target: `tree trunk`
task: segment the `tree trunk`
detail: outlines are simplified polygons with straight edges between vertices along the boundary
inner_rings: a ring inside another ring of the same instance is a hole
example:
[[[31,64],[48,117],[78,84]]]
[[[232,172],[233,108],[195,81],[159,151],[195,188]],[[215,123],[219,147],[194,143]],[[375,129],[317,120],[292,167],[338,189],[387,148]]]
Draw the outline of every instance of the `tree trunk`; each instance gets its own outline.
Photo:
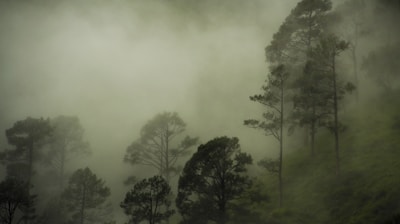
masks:
[[[85,208],[86,196],[86,184],[84,184],[83,189],[82,201],[81,205],[80,214],[80,224],[83,224],[84,222],[84,212]]]
[[[33,140],[30,140],[29,144],[28,159],[27,157],[28,163],[28,170],[27,189],[28,202],[27,200],[26,210],[24,213],[25,219],[24,217],[24,222],[25,224],[29,224],[30,222],[33,204],[32,203],[30,191],[31,185],[31,181],[33,173],[33,156],[34,144]]]
[[[167,124],[166,137],[165,149],[166,151],[166,161],[165,159],[166,166],[166,170],[165,175],[166,181],[169,185],[170,183],[170,170],[171,172],[169,165],[170,167],[169,160],[169,129]],[[170,209],[170,205],[167,205],[166,208],[168,210]],[[166,221],[167,224],[169,224],[169,218],[167,218]]]
[[[310,132],[311,138],[311,156],[314,157],[315,153],[315,143],[316,125],[316,120],[317,122],[316,115],[316,106],[314,102],[312,105],[312,118],[310,128],[311,128]]]
[[[354,45],[351,50],[352,52],[353,69],[354,78],[355,80],[355,84],[357,87],[356,91],[355,89],[356,98],[357,102],[359,100],[358,85],[359,87],[358,74],[358,64],[356,50],[357,44],[357,40],[356,38]],[[357,39],[357,36],[356,37]]]
[[[314,157],[315,155],[315,132],[316,134],[315,127],[315,121],[312,121],[311,126],[311,133],[310,131],[311,139],[311,156]]]
[[[60,168],[59,172],[60,170],[59,176],[60,178],[59,182],[60,192],[62,192],[64,187],[64,175],[65,159],[65,146],[62,147],[64,147],[62,151],[61,152],[60,164]]]
[[[280,106],[280,135],[279,142],[280,146],[279,157],[279,207],[282,207],[283,201],[283,184],[282,175],[283,155],[283,111],[284,100],[283,87],[283,79],[281,79],[281,91],[280,95],[281,99]]]
[[[335,66],[335,55],[333,55],[332,62],[332,67],[333,75],[332,73],[333,79],[333,99],[334,119],[334,125],[333,129],[335,138],[335,147],[336,165],[336,176],[339,176],[340,172],[340,164],[339,145],[339,141],[338,112],[338,108],[337,89],[337,84]]]

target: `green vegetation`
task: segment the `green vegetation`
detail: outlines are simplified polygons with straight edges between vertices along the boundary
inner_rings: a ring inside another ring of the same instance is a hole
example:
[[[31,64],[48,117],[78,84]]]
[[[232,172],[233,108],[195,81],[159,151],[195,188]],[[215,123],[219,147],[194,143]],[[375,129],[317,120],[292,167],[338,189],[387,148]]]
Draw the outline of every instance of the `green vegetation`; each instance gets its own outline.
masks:
[[[58,116],[54,118],[29,118],[18,120],[13,124],[15,116],[5,129],[4,143],[0,152],[0,161],[4,167],[3,177],[0,182],[0,223],[16,224],[89,224],[90,223],[115,224],[110,197],[119,202],[120,214],[118,221],[132,224],[147,222],[150,223],[190,223],[191,224],[400,224],[400,0],[343,0],[335,5],[331,0],[299,0],[272,36],[271,42],[265,46],[265,56],[269,72],[264,83],[259,80],[252,84],[262,86],[259,94],[250,96],[250,100],[261,105],[258,117],[239,122],[247,116],[247,104],[237,103],[239,97],[247,97],[241,93],[244,85],[237,85],[232,92],[227,91],[230,79],[219,79],[213,83],[198,82],[195,88],[189,84],[185,86],[189,91],[209,92],[210,101],[196,100],[196,94],[179,94],[188,101],[181,104],[187,107],[191,101],[201,102],[197,106],[184,111],[192,114],[193,130],[186,130],[186,124],[177,112],[158,113],[144,124],[135,123],[129,130],[138,130],[133,136],[119,127],[130,119],[144,119],[131,113],[119,123],[112,119],[108,122],[116,126],[108,127],[102,114],[93,117],[96,124],[92,130],[99,133],[89,135],[95,149],[116,156],[86,160],[92,151],[78,116]],[[159,98],[187,79],[170,79],[170,72],[182,75],[198,65],[202,73],[218,74],[207,60],[215,60],[221,66],[236,69],[236,64],[227,64],[216,53],[211,43],[218,42],[212,34],[207,45],[197,44],[204,36],[196,37],[196,45],[204,47],[209,54],[200,64],[181,69],[179,65],[169,65],[171,71],[162,72],[166,79],[158,79],[165,87],[146,89],[138,98],[149,103],[146,108],[163,107],[175,108],[176,95],[163,99],[165,104],[159,104],[148,98],[149,93],[160,92]],[[248,151],[242,151],[238,138],[218,137],[202,144],[199,139],[185,134],[199,131],[202,138],[226,133],[239,132],[246,129],[245,126],[261,130],[261,134],[250,133],[247,137],[250,143],[244,150],[253,150],[251,147],[266,140],[265,154],[275,152],[275,157],[256,158],[257,166],[252,166],[253,158]],[[217,0],[175,2],[175,7],[208,5],[225,6],[226,3],[214,3]],[[116,178],[110,187],[89,168],[89,165],[98,164],[95,170]],[[104,105],[100,99],[104,114],[122,110],[112,105]],[[223,112],[214,109],[213,106],[227,103],[235,106]],[[152,60],[151,66],[158,67],[160,60],[142,48]],[[190,54],[196,51],[194,45],[178,38],[181,45],[190,46]],[[235,47],[229,48],[229,53],[239,52],[239,39],[235,39]],[[148,113],[135,103],[132,111]],[[56,113],[36,105],[43,114]],[[101,79],[103,69],[96,67],[95,71],[101,71],[93,83]],[[232,129],[224,124],[235,123],[240,131]],[[240,117],[231,118],[230,115],[239,115],[235,109],[244,109]],[[125,163],[125,173],[114,168]],[[129,83],[129,88],[136,88],[139,82]],[[226,17],[214,18],[208,22],[219,21]],[[118,101],[113,95],[107,95],[108,99]],[[117,63],[114,66],[122,69],[124,66]],[[35,67],[47,67],[47,64],[35,65]],[[11,69],[10,76],[19,73]],[[9,111],[19,111],[18,105]],[[187,53],[176,59],[181,61]],[[219,124],[218,119],[228,117]],[[86,116],[97,115],[93,111]],[[158,2],[145,6],[150,8]],[[188,17],[190,10],[184,13]]]
[[[342,117],[349,126],[342,134],[341,175],[337,178],[333,173],[335,168],[333,140],[328,132],[322,132],[317,135],[316,148],[316,153],[314,157],[310,157],[306,147],[299,148],[293,153],[286,155],[286,162],[283,167],[285,186],[284,207],[271,209],[265,215],[269,223],[369,223],[382,223],[395,217],[400,211],[400,155],[400,121],[399,117],[400,109],[400,104],[392,103],[395,98],[400,96],[400,91],[383,101],[379,99],[371,100],[369,104],[369,110],[354,109],[346,111],[347,116]],[[265,173],[262,183],[268,187],[263,190],[269,192],[271,199],[276,198],[278,193],[272,186],[276,186],[275,177]]]

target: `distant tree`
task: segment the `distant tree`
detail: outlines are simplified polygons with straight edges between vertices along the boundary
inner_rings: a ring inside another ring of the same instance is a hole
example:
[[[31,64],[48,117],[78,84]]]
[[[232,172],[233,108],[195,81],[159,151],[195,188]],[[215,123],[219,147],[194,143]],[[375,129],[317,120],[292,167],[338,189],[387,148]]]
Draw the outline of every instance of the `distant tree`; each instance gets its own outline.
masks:
[[[234,200],[231,207],[230,218],[229,223],[236,224],[250,223],[255,224],[261,224],[274,223],[266,219],[265,212],[264,208],[270,203],[270,198],[266,191],[265,186],[265,182],[255,177],[251,177],[252,185],[243,192],[238,199]]]
[[[105,182],[97,177],[90,169],[86,167],[85,169],[79,169],[73,173],[69,180],[69,183],[67,187],[63,192],[62,197],[65,203],[67,208],[72,215],[72,222],[81,224],[86,223],[99,223],[99,221],[104,221],[102,215],[101,210],[105,209],[107,199],[110,195],[110,189],[105,186]]]
[[[197,143],[198,139],[187,136],[179,143],[174,142],[176,137],[184,132],[186,125],[177,113],[164,112],[155,116],[154,118],[148,121],[146,125],[142,127],[139,138],[130,145],[127,149],[124,160],[134,165],[140,164],[143,165],[147,165],[156,168],[159,174],[165,178],[168,183],[173,174],[179,173],[179,168],[176,164],[179,158],[188,154],[188,150]]]
[[[259,166],[267,170],[270,174],[275,175],[279,174],[279,160],[275,160],[267,158],[265,158],[261,160],[256,164]]]
[[[316,43],[319,36],[323,32],[326,21],[327,12],[332,8],[332,4],[330,0],[301,0],[286,18],[284,22],[280,27],[277,33],[274,34],[271,43],[265,48],[267,59],[268,61],[274,64],[303,63],[307,60],[307,55],[314,43]]]
[[[340,171],[339,139],[339,133],[343,130],[344,126],[340,123],[338,115],[339,107],[339,101],[344,98],[345,93],[354,90],[355,86],[351,83],[346,83],[340,80],[336,71],[337,69],[337,57],[348,48],[349,44],[348,42],[341,40],[335,35],[331,34],[321,38],[320,42],[313,51],[312,58],[312,62],[316,68],[316,70],[327,77],[328,83],[325,92],[328,94],[326,98],[327,100],[327,107],[330,108],[331,114],[331,118],[326,121],[325,125],[329,130],[333,132],[335,139],[336,174],[339,175]]]
[[[260,129],[264,131],[266,135],[272,135],[279,143],[279,165],[278,169],[279,183],[279,206],[282,206],[283,190],[282,172],[283,156],[283,143],[284,115],[285,94],[286,86],[286,82],[289,76],[289,74],[285,69],[286,68],[282,65],[273,68],[267,80],[266,81],[266,85],[262,86],[263,93],[258,95],[251,96],[250,100],[260,103],[266,107],[266,111],[263,115],[263,121],[253,119],[245,120],[244,124],[250,127]]]
[[[64,186],[65,172],[65,167],[67,162],[76,157],[90,154],[89,143],[83,139],[84,131],[77,117],[67,116],[58,116],[50,121],[52,126],[54,130],[51,139],[49,140],[50,144],[49,150],[46,156],[47,162],[53,166],[57,173],[59,179],[58,182],[60,190],[62,191]]]
[[[383,89],[385,93],[390,94],[397,88],[399,88],[400,84],[400,64],[397,59],[400,57],[400,50],[399,43],[391,45],[386,45],[379,48],[370,52],[364,59],[362,66],[366,73],[377,85]]]
[[[24,120],[18,121],[10,129],[6,130],[6,136],[9,144],[15,147],[14,149],[3,152],[1,155],[8,165],[13,166],[10,164],[18,163],[21,165],[26,163],[26,172],[22,173],[20,177],[24,175],[28,194],[32,199],[35,197],[30,194],[31,184],[32,177],[34,173],[34,162],[42,158],[40,151],[45,141],[52,133],[52,128],[48,119],[37,119],[28,117]],[[24,210],[24,222],[28,223],[35,218],[33,200],[30,199]]]
[[[145,220],[146,220],[151,224],[159,223],[163,221],[168,219],[175,211],[169,208],[171,203],[170,198],[171,190],[169,185],[166,181],[162,176],[154,176],[154,177],[137,182],[134,186],[126,195],[124,201],[119,205],[123,208],[126,215],[130,216],[129,224],[137,224]]]
[[[45,224],[50,224],[59,223],[66,224],[68,221],[68,213],[65,204],[59,195],[56,196],[51,198],[47,201],[47,202],[43,208],[41,213],[38,217],[36,223]]]
[[[208,221],[213,221],[222,224],[228,222],[228,215],[229,203],[240,196],[251,184],[250,178],[246,175],[247,165],[252,164],[252,159],[250,155],[241,152],[238,138],[219,137],[199,146],[197,151],[185,165],[183,172],[179,178],[178,191],[176,203],[180,213],[183,217],[183,223],[208,223]]]
[[[359,81],[359,52],[358,54],[360,38],[367,32],[366,21],[366,13],[367,5],[366,1],[362,0],[347,0],[336,8],[336,10],[342,18],[339,24],[340,28],[339,32],[342,33],[344,39],[348,41],[349,45],[349,50],[351,54],[352,68],[353,78],[354,82],[358,87]],[[356,92],[357,96],[358,96],[357,90]]]
[[[8,178],[0,183],[0,222],[6,224],[12,224],[15,219],[15,215],[17,210],[21,210],[21,207],[25,206],[29,203],[30,197],[28,194],[27,189],[26,182],[13,178]]]
[[[287,71],[290,71],[291,77],[287,82],[287,89],[295,93],[297,97],[307,98],[303,94],[308,94],[303,92],[299,85],[291,84],[294,82],[308,83],[309,86],[313,86],[315,80],[308,78],[309,74],[305,74],[308,70],[305,68],[309,59],[310,54],[313,48],[318,42],[319,37],[325,32],[332,4],[330,0],[300,0],[297,4],[291,11],[277,32],[273,35],[273,39],[265,49],[267,61],[276,66],[281,64],[285,65]],[[302,115],[307,116],[314,111],[310,109],[307,114],[295,112],[295,120],[290,121],[293,127],[300,126],[304,128],[304,144],[308,146],[310,137],[313,133],[311,124],[305,123],[298,123]],[[299,99],[294,99],[288,98],[286,102],[292,101],[294,102]]]
[[[314,156],[315,152],[315,136],[319,127],[324,123],[331,111],[327,102],[330,95],[327,91],[327,86],[329,83],[328,77],[323,73],[317,70],[312,60],[309,60],[306,65],[303,74],[293,83],[297,91],[293,96],[293,109],[289,119],[292,124],[291,131],[297,126],[304,127],[309,127],[305,129],[308,131],[307,135],[310,136],[310,147],[311,155]]]

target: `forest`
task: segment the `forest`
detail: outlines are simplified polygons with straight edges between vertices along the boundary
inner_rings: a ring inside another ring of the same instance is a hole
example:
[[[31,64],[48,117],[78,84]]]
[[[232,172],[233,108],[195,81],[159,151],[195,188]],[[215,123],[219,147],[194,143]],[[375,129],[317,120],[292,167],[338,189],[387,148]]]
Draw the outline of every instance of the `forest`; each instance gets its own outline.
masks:
[[[227,0],[76,1],[23,0],[0,2],[0,127],[0,224],[126,224],[155,223],[209,224],[400,224],[400,100],[400,0],[319,0],[255,1]]]

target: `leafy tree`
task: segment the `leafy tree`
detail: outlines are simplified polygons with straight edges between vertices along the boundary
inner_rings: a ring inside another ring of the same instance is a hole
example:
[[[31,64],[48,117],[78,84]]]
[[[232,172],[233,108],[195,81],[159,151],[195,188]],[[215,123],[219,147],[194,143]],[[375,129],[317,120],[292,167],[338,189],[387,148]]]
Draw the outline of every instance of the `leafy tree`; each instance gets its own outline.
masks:
[[[343,98],[345,93],[353,90],[356,87],[351,83],[345,83],[341,81],[338,77],[336,70],[337,66],[337,58],[341,53],[347,49],[349,45],[348,42],[341,40],[335,35],[331,34],[321,38],[320,42],[313,51],[312,58],[316,70],[322,74],[327,78],[328,82],[326,93],[328,94],[326,99],[331,112],[331,118],[327,121],[325,125],[333,132],[335,139],[335,146],[336,168],[336,174],[339,175],[340,171],[339,139],[339,133],[344,130],[344,127],[339,121],[338,113],[339,109],[339,101]]]
[[[173,173],[177,174],[180,170],[177,164],[179,158],[188,154],[188,150],[197,143],[198,139],[187,136],[178,144],[173,140],[179,135],[182,134],[185,130],[186,125],[183,120],[175,113],[165,112],[157,115],[143,126],[140,133],[140,138],[133,142],[127,149],[124,160],[134,165],[140,164],[150,166],[156,168],[161,176],[163,176],[168,183]]]
[[[273,39],[270,44],[265,48],[266,52],[267,60],[272,63],[277,64],[301,61],[306,61],[307,55],[310,49],[316,41],[323,31],[326,21],[326,14],[331,9],[332,5],[330,0],[301,0],[286,18],[284,22],[280,27],[277,33],[273,34]]]
[[[25,206],[29,203],[30,197],[27,193],[27,187],[25,182],[14,178],[8,178],[0,183],[0,219],[1,223],[8,224],[12,224],[16,213],[18,209],[25,205]]]
[[[266,82],[268,82],[262,88],[264,94],[255,95],[250,97],[250,100],[257,102],[265,106],[267,110],[263,115],[263,121],[253,119],[245,120],[244,124],[250,127],[260,129],[264,131],[266,135],[272,135],[279,143],[279,166],[278,170],[279,182],[279,206],[282,206],[283,190],[282,175],[283,153],[283,142],[284,116],[284,102],[286,86],[286,81],[289,77],[289,73],[285,69],[284,65],[279,65],[273,69],[268,78]]]
[[[34,162],[41,158],[40,151],[44,143],[46,138],[50,136],[52,132],[52,128],[48,119],[37,119],[28,117],[24,120],[18,121],[10,129],[6,130],[6,136],[9,144],[14,146],[14,149],[3,152],[1,155],[9,165],[15,163],[21,164],[26,164],[26,172],[20,173],[20,177],[26,177],[25,181],[27,182],[27,190],[29,197],[33,199],[35,197],[30,194],[32,175],[33,177],[34,172],[33,168]],[[29,200],[24,211],[24,222],[27,223],[35,218],[33,200]]]
[[[85,141],[83,137],[84,131],[77,117],[63,116],[59,116],[51,120],[51,124],[54,130],[52,136],[50,140],[50,149],[47,155],[47,162],[53,166],[57,172],[59,180],[59,186],[61,191],[64,185],[65,173],[65,167],[67,162],[76,157],[83,155],[87,155],[90,153],[89,149],[89,145],[87,141]]]
[[[238,138],[219,137],[199,146],[197,151],[185,165],[183,172],[179,178],[178,193],[176,204],[183,218],[183,223],[208,223],[208,221],[214,221],[218,223],[226,223],[228,220],[228,215],[229,203],[240,196],[251,184],[250,177],[246,176],[247,166],[252,163],[252,159],[250,155],[241,152]]]
[[[124,210],[125,214],[130,216],[129,224],[137,224],[142,221],[147,220],[151,224],[159,223],[164,220],[167,220],[174,212],[174,210],[169,209],[170,203],[171,205],[170,198],[171,190],[169,185],[166,181],[162,176],[155,176],[149,179],[145,179],[135,184],[133,188],[127,193],[124,200],[120,205]]]
[[[85,169],[79,169],[73,173],[69,180],[68,186],[63,192],[62,196],[69,211],[72,215],[72,222],[81,224],[86,223],[98,223],[102,218],[102,214],[97,212],[105,209],[107,205],[105,202],[110,195],[110,189],[105,186],[105,182],[97,177],[90,169],[86,167]]]
[[[292,99],[295,104],[300,98],[305,99],[309,97],[309,92],[304,92],[304,88],[296,84],[300,82],[309,86],[315,86],[314,79],[309,77],[313,74],[306,74],[310,71],[306,68],[309,60],[310,53],[313,48],[318,42],[319,37],[325,32],[329,16],[328,13],[332,8],[332,4],[330,0],[301,0],[295,7],[286,18],[284,22],[280,27],[277,33],[274,34],[271,42],[266,48],[266,57],[269,62],[274,65],[283,64],[291,74],[291,78],[287,82],[287,88],[294,92],[296,97]],[[304,141],[307,146],[310,138],[314,138],[315,131],[309,122],[299,122],[302,120],[309,120],[308,116],[316,117],[319,115],[312,114],[315,110],[311,109],[308,105],[307,108],[301,108],[297,102],[295,114],[289,118],[294,118],[291,122],[293,127],[297,125],[304,127],[305,131]],[[307,104],[300,104],[304,106]],[[300,117],[305,116],[305,118]]]

